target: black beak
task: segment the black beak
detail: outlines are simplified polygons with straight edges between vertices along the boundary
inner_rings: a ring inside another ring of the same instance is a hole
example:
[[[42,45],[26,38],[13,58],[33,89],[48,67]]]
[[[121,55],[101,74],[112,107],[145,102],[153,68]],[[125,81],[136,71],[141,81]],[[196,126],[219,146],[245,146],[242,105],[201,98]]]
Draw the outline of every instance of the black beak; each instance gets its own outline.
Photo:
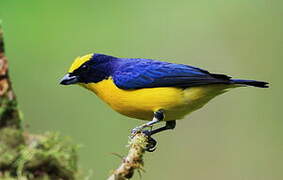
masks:
[[[68,85],[75,84],[79,82],[79,78],[77,76],[73,75],[70,75],[69,73],[67,74],[61,79],[60,84],[63,85]]]

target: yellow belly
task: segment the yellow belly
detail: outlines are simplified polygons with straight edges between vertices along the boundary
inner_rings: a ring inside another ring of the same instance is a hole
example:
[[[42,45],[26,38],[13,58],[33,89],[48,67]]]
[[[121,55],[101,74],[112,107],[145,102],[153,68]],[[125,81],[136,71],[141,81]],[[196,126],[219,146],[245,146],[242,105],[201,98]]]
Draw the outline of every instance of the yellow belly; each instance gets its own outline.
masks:
[[[81,84],[83,86],[88,89],[92,91],[105,102],[118,112],[124,115],[134,118],[145,120],[152,120],[153,116],[153,112],[162,109],[165,111],[165,120],[171,120],[182,119],[186,115],[200,108],[213,98],[218,95],[224,93],[227,89],[233,87],[230,85],[208,85],[196,87],[186,88],[165,87],[151,88],[146,88],[134,90],[127,90],[119,89],[114,83],[112,79],[108,79],[97,83]]]

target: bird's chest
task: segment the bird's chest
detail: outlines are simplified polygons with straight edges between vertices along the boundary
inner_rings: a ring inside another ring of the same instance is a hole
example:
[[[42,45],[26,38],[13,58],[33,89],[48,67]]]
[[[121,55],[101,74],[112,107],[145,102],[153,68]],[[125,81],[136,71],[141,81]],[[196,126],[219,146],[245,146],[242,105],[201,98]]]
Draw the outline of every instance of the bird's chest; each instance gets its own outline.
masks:
[[[147,88],[135,90],[126,90],[120,89],[115,85],[111,79],[107,79],[109,80],[104,80],[98,83],[90,83],[83,86],[92,91],[105,102],[110,105],[113,109],[122,114],[130,117],[147,120],[151,120],[153,116],[153,112],[158,110],[163,109],[167,110],[182,106],[184,104],[183,93],[181,89],[168,87],[152,88]]]

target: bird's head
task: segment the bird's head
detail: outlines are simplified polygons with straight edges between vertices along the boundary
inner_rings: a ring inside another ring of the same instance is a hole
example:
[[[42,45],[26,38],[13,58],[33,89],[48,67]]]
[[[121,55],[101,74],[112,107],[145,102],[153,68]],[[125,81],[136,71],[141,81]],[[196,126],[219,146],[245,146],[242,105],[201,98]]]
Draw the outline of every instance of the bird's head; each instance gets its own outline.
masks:
[[[64,85],[79,84],[96,83],[110,77],[113,70],[114,64],[115,57],[105,55],[101,54],[89,54],[84,56],[76,58],[69,69],[68,73],[61,79],[60,84]]]

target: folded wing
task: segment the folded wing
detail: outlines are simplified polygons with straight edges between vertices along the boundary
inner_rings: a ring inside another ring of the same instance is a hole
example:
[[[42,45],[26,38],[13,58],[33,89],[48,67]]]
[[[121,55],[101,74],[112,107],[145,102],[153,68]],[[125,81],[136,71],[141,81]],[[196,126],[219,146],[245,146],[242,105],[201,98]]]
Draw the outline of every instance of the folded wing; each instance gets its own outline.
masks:
[[[120,63],[117,67],[116,71],[113,75],[114,82],[119,88],[124,89],[138,89],[143,88],[166,87],[177,87],[184,88],[202,85],[213,84],[231,84],[230,77],[222,74],[212,74],[205,70],[191,66],[179,64],[176,64],[158,61],[146,59],[121,59]]]

